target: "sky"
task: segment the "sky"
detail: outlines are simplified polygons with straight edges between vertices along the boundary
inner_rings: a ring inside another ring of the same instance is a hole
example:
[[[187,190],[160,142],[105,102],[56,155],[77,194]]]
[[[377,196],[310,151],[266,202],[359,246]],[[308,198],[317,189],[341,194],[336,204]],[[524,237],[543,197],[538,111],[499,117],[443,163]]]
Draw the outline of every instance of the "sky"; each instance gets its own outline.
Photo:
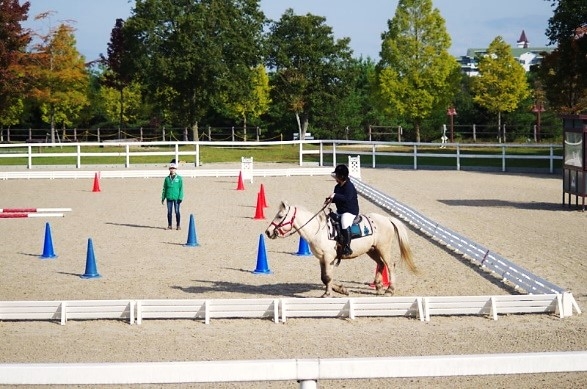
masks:
[[[452,39],[451,54],[458,57],[466,54],[468,48],[487,48],[495,37],[500,36],[508,43],[515,47],[523,29],[532,47],[547,47],[548,41],[545,32],[553,12],[550,1],[542,0],[433,0],[434,7],[438,8],[446,23],[446,28]],[[287,8],[292,8],[295,14],[304,15],[308,13],[325,17],[325,24],[331,26],[336,39],[347,37],[351,39],[350,45],[355,57],[371,58],[377,62],[381,45],[381,34],[388,29],[388,22],[394,15],[399,0],[260,0],[261,9],[269,19],[278,20]],[[78,51],[89,61],[99,58],[100,53],[106,54],[111,32],[117,18],[127,19],[132,13],[134,0],[30,0],[29,20],[23,25],[44,34],[62,22],[67,22],[74,27]],[[34,21],[34,15],[51,10],[51,16],[43,21]]]

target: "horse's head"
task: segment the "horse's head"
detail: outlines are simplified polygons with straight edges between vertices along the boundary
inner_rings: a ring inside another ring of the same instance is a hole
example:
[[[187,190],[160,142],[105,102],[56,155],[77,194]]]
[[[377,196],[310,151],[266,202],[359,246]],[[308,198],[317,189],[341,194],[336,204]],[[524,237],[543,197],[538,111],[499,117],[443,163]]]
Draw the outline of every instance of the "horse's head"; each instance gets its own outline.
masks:
[[[279,236],[284,237],[289,235],[294,228],[294,225],[293,225],[296,213],[296,207],[291,206],[285,201],[281,201],[278,211],[273,220],[268,227],[265,232],[269,239],[274,239]]]

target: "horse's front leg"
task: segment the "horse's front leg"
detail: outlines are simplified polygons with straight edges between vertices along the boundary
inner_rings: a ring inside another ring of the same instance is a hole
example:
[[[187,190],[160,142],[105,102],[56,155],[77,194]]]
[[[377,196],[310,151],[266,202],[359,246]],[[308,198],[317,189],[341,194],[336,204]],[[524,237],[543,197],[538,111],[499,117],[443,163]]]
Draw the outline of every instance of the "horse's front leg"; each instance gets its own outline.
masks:
[[[326,258],[323,258],[320,263],[321,267],[321,279],[325,286],[325,291],[322,297],[332,297],[332,291],[345,295],[349,294],[345,287],[343,285],[334,283],[332,277],[333,268],[332,261]]]

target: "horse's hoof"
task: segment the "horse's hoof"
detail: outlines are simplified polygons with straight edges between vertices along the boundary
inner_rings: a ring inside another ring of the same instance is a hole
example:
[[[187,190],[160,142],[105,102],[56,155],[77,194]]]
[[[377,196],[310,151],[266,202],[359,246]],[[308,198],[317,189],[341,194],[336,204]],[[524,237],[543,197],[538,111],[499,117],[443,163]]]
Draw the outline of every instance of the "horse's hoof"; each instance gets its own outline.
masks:
[[[329,293],[325,293],[320,297],[324,298],[328,298],[331,297],[331,294]]]

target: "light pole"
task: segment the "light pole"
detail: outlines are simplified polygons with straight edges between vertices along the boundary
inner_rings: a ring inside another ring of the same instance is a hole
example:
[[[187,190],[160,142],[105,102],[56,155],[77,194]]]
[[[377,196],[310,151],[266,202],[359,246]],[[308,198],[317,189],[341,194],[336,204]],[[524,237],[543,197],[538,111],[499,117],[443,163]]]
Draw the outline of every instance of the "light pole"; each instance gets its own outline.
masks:
[[[536,128],[536,138],[537,142],[540,142],[541,122],[541,113],[545,111],[545,109],[542,102],[535,102],[533,106],[532,111],[536,116],[537,123]]]
[[[456,110],[454,106],[452,106],[447,109],[447,115],[450,116],[450,142],[453,143],[454,139],[454,135],[453,137],[454,131],[454,116],[458,114],[457,113]]]

